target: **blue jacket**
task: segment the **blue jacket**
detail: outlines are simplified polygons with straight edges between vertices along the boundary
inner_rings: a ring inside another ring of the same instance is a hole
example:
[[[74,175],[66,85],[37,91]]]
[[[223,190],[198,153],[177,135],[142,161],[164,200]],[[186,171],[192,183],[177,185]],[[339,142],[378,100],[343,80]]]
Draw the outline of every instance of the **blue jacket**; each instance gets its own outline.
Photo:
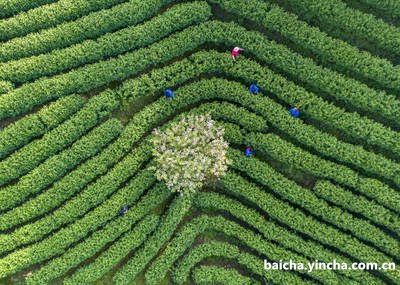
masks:
[[[297,108],[297,111],[295,108],[291,108],[293,109],[289,109],[291,110],[289,111],[291,116],[294,118],[295,118],[299,117],[300,113],[300,112]]]
[[[173,97],[173,93],[171,89],[166,89],[164,92],[164,96],[166,96],[168,98],[172,98]]]
[[[253,152],[252,150],[248,150],[246,147],[245,153],[244,151],[245,156],[251,156]]]
[[[128,210],[128,205],[124,205],[126,206],[122,206],[124,207],[120,209],[119,212],[120,215],[124,215]]]
[[[250,93],[258,93],[259,91],[259,89],[257,85],[253,84],[251,84],[249,88]]]

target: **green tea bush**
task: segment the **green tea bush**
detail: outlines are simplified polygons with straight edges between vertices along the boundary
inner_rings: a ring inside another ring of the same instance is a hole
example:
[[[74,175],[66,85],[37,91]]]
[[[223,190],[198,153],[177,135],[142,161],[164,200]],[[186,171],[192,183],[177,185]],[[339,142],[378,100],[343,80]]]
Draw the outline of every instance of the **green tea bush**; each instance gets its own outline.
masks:
[[[61,23],[76,19],[93,11],[96,11],[108,8],[119,3],[125,2],[121,0],[62,0],[48,5],[44,5],[28,11],[24,13],[20,13],[10,18],[0,20],[0,40],[5,41],[14,37],[19,37],[43,29],[57,25]],[[34,3],[39,1],[30,1]]]

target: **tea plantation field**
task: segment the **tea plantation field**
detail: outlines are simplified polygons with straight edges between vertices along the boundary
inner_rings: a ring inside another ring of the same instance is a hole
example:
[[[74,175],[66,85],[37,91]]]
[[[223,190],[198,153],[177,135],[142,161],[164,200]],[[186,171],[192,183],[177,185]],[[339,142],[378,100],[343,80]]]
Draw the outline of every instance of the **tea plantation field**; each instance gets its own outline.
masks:
[[[0,0],[0,284],[151,284],[400,284],[400,67],[400,2],[396,0],[214,0],[194,1],[148,0]],[[166,129],[186,116],[209,114],[217,124],[225,129],[224,138],[229,144],[227,153],[231,163],[227,172],[213,187],[206,187],[192,195],[176,195],[154,176],[153,139],[155,128]],[[304,263],[336,261],[341,264],[375,263],[380,267],[373,270],[265,270],[263,261]],[[230,54],[234,47],[244,48],[234,60]],[[394,270],[378,270],[384,264],[398,265]],[[162,95],[168,87],[174,92],[170,100]],[[301,112],[296,118],[288,111],[295,107]],[[258,85],[258,93],[248,92],[251,84]],[[250,157],[243,154],[248,146],[254,151]],[[129,206],[125,215],[119,212],[124,205]]]

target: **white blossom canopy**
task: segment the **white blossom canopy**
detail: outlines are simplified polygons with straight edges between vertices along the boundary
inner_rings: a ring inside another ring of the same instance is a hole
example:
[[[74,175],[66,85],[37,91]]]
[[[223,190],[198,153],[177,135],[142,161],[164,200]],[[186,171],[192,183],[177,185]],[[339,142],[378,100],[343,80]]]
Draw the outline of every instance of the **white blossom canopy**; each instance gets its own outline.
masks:
[[[201,115],[199,116],[189,116],[176,123],[172,124],[169,128],[162,132],[158,128],[153,131],[154,135],[152,141],[154,145],[153,152],[157,166],[155,167],[157,179],[165,182],[167,186],[171,191],[181,193],[194,192],[202,188],[209,183],[213,183],[225,174],[230,163],[226,156],[228,147],[228,143],[223,139],[224,129],[216,125],[209,115]]]

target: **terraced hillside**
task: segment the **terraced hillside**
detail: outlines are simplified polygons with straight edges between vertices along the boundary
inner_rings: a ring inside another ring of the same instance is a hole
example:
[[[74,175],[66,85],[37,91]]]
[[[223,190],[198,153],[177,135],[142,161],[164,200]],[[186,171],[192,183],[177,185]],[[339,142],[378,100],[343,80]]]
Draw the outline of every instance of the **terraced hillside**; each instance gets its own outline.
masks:
[[[400,56],[400,7],[396,0],[217,0],[195,1],[145,0],[0,0],[0,284],[400,284]],[[154,128],[164,129],[190,114],[208,114],[224,128],[231,164],[228,172],[215,187],[208,187],[192,196],[174,195],[154,176],[151,140]],[[396,263],[396,270],[264,270],[264,259],[269,261],[332,262],[351,264],[358,262]],[[235,45],[245,48],[235,61],[230,52]],[[300,116],[293,119],[288,110],[299,106]],[[174,91],[170,101],[162,95],[167,87]],[[250,146],[255,151],[251,157],[244,156],[243,151]],[[247,88],[255,83],[260,91],[252,95]],[[118,211],[124,204],[129,206],[128,212],[121,216]]]

